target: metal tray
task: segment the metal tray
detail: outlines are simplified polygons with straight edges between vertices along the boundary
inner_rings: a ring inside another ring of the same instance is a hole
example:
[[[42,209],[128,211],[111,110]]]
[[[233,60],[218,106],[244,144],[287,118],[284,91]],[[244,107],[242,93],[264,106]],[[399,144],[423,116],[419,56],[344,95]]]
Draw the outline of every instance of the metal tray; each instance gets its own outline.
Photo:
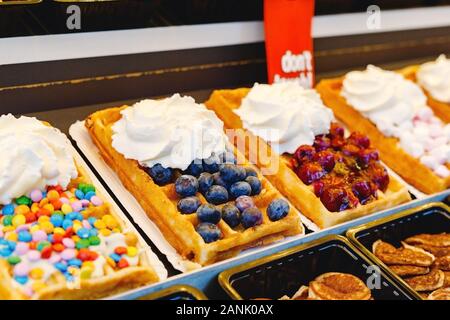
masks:
[[[405,238],[422,233],[433,233],[450,232],[450,208],[443,203],[438,202],[430,203],[406,210],[397,214],[380,219],[351,229],[347,231],[346,235],[353,244],[359,249],[371,260],[378,265],[393,278],[404,286],[418,295],[405,281],[390,270],[389,267],[373,254],[371,249],[374,242],[379,239],[392,244],[398,247]]]
[[[365,282],[370,283],[374,273],[374,269],[370,268],[371,262],[346,239],[340,236],[328,236],[318,240],[283,251],[277,254],[246,263],[222,272],[219,276],[219,283],[231,298],[238,300],[243,299],[268,298],[277,299],[285,295],[292,296],[302,285],[306,285],[316,277],[327,272],[342,272],[351,274],[356,276]],[[372,295],[375,300],[410,300],[418,298],[412,291],[404,288],[382,271],[380,270],[378,281],[374,281],[381,285],[372,289]]]

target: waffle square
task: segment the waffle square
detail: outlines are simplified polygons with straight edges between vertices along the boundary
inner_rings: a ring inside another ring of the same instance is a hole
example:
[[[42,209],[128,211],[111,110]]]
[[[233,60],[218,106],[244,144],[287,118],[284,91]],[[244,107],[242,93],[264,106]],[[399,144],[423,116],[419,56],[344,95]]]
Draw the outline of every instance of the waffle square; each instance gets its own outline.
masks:
[[[103,268],[104,274],[103,276],[86,279],[81,278],[78,282],[69,284],[64,276],[58,272],[53,273],[48,280],[45,281],[45,286],[38,290],[30,297],[25,294],[13,277],[13,267],[4,259],[0,259],[0,299],[12,299],[16,300],[29,299],[96,299],[117,294],[135,288],[160,281],[159,277],[151,265],[147,253],[143,248],[139,241],[136,245],[139,251],[139,261],[137,266],[131,266],[121,269],[110,265],[106,263]],[[105,215],[112,215],[119,224],[119,228],[123,232],[127,231],[127,226],[123,220],[115,214],[108,203],[104,203],[96,207],[90,207],[83,211],[84,218],[93,217],[100,219]],[[89,177],[81,167],[77,165],[78,173],[78,177],[72,180],[67,189],[78,186],[80,183],[91,184]],[[97,196],[102,197],[97,191]]]
[[[177,208],[177,202],[179,198],[175,191],[174,182],[164,186],[157,185],[143,168],[134,160],[127,159],[112,147],[112,125],[121,118],[120,111],[128,106],[117,108],[112,108],[99,111],[89,116],[86,120],[85,124],[93,141],[97,146],[101,155],[105,161],[117,174],[123,184],[137,200],[148,216],[159,228],[168,242],[185,258],[202,265],[206,265],[235,256],[244,249],[268,244],[286,237],[305,233],[297,210],[292,205],[287,216],[277,221],[270,221],[266,212],[266,208],[272,200],[281,196],[279,192],[265,179],[259,174],[262,184],[262,192],[258,195],[252,197],[256,206],[260,209],[263,215],[263,224],[248,229],[230,228],[222,219],[217,226],[222,230],[223,237],[215,242],[205,243],[200,235],[196,232],[195,227],[199,222],[195,214],[181,214]],[[246,160],[234,149],[235,154],[241,163]],[[198,192],[201,203],[207,202],[204,197]]]
[[[350,130],[363,132],[368,135],[374,146],[379,150],[381,159],[383,162],[397,173],[407,182],[419,190],[425,193],[430,194],[442,191],[446,189],[450,186],[450,177],[444,178],[437,176],[434,172],[401,148],[398,143],[398,139],[385,136],[371,121],[349,105],[344,98],[340,94],[343,83],[343,77],[331,79],[324,79],[316,86],[316,90],[320,93],[322,99],[326,105],[332,109],[338,119],[340,119]],[[449,163],[446,167],[450,168]]]
[[[301,180],[291,168],[290,156],[286,155],[281,156],[272,151],[269,145],[264,141],[258,137],[256,137],[246,130],[238,130],[233,142],[237,145],[244,146],[245,150],[239,150],[245,153],[246,157],[252,159],[256,159],[256,164],[261,168],[267,167],[270,163],[264,159],[269,158],[279,163],[278,171],[274,174],[264,176],[283,194],[288,198],[291,203],[321,228],[325,228],[381,210],[385,209],[410,200],[409,194],[406,188],[397,180],[391,176],[388,188],[384,193],[378,190],[378,199],[371,202],[365,205],[359,205],[355,208],[338,212],[331,212],[327,210],[320,200],[315,194],[312,187],[304,184]],[[250,89],[248,88],[240,88],[232,90],[215,90],[207,102],[205,103],[208,108],[216,112],[219,117],[224,122],[226,127],[232,129],[243,129],[242,121],[232,110],[240,107],[242,99],[246,96]],[[243,141],[247,136],[258,141],[259,148],[256,151],[255,148],[249,148]],[[268,154],[261,154],[263,152]]]

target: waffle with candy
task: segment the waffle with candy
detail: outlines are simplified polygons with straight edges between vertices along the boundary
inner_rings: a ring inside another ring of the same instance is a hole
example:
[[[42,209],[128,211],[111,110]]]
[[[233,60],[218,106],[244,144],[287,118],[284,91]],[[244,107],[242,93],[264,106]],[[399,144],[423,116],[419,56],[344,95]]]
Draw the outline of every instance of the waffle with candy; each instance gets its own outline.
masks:
[[[384,166],[379,163],[377,150],[373,149],[368,138],[361,134],[355,132],[349,137],[344,137],[344,129],[335,123],[331,124],[331,128],[328,134],[319,135],[315,137],[313,145],[300,145],[293,154],[285,153],[280,156],[261,138],[254,135],[248,130],[243,129],[243,122],[234,111],[240,107],[243,100],[249,93],[250,89],[245,88],[230,90],[215,90],[205,105],[219,116],[227,128],[234,129],[232,140],[241,151],[245,151],[245,156],[255,162],[260,169],[270,171],[273,164],[277,163],[278,167],[276,171],[268,173],[264,176],[303,213],[321,228],[325,228],[384,209],[409,200],[410,197],[405,187],[397,180],[388,174]],[[251,145],[259,147],[252,149]]]
[[[402,247],[398,248],[388,243],[381,240],[376,241],[372,246],[372,250],[375,256],[388,266],[390,270],[402,278],[413,289],[419,292],[423,298],[432,300],[437,299],[443,300],[450,299],[449,291],[450,285],[450,257],[449,253],[450,245],[450,234],[445,233],[439,234],[421,234],[409,237],[402,242]]]
[[[17,118],[11,115],[2,115],[0,119],[0,150],[2,154],[0,165],[0,299],[94,299],[111,295],[143,285],[159,281],[159,277],[151,266],[147,253],[134,232],[127,229],[125,224],[103,200],[83,169],[75,164],[70,143],[65,135],[58,130],[34,118],[23,117]]]
[[[206,158],[193,161],[185,171],[156,164],[150,167],[144,167],[136,160],[128,159],[114,148],[112,140],[114,124],[122,118],[121,112],[128,106],[99,111],[89,116],[85,124],[103,159],[117,174],[123,184],[137,200],[148,216],[159,228],[170,244],[186,259],[202,265],[210,264],[236,255],[244,249],[264,245],[294,235],[304,233],[297,210],[284,200],[276,189],[254,168],[248,164],[244,157],[231,148],[226,154],[213,154]]]
[[[367,70],[361,72],[357,71],[352,72],[343,77],[322,80],[316,87],[326,105],[332,109],[337,117],[351,130],[363,132],[369,137],[375,147],[379,150],[381,160],[398,174],[407,182],[422,192],[429,194],[447,189],[450,185],[450,136],[450,125],[443,122],[437,118],[431,108],[427,107],[427,100],[418,86],[395,73],[383,70],[373,66],[368,66]],[[392,83],[382,81],[382,75],[374,80],[380,79],[378,84],[372,84],[367,78],[364,83],[361,75],[365,73],[385,73]],[[343,95],[346,78],[354,96],[351,102],[360,104],[358,111]],[[394,126],[385,126],[389,122],[394,122]],[[403,74],[411,74],[404,69]],[[382,97],[390,94],[390,98]],[[367,85],[368,90],[362,85]]]

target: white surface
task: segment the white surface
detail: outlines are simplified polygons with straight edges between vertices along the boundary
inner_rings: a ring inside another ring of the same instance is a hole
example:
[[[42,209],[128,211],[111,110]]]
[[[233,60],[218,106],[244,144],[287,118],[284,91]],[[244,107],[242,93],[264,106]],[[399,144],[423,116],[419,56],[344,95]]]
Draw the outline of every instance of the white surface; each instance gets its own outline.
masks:
[[[73,155],[76,162],[87,174],[92,183],[96,188],[99,193],[100,197],[106,202],[110,204],[112,211],[124,222],[127,229],[134,232],[138,236],[138,240],[140,244],[148,258],[150,266],[154,269],[161,281],[167,280],[168,273],[166,269],[163,264],[156,255],[146,243],[134,226],[128,222],[128,219],[99,181],[83,159],[78,153],[75,148],[72,147],[73,151]]]
[[[70,135],[75,141],[80,149],[101,176],[105,182],[134,220],[163,254],[166,255],[170,263],[178,270],[183,272],[187,272],[191,270],[194,264],[182,258],[164,237],[160,230],[148,217],[145,212],[131,193],[125,188],[116,174],[104,161],[101,157],[96,146],[92,141],[87,130],[84,125],[84,122],[78,121],[71,126],[69,131]],[[267,247],[259,247],[250,249],[244,251],[236,257],[224,261],[229,261],[248,254],[263,250]],[[307,218],[301,215],[302,222],[311,230],[316,231],[320,229]],[[274,245],[284,242],[289,242],[294,241],[304,236],[304,234],[290,237],[275,243]],[[196,268],[201,268],[197,264]]]
[[[41,61],[46,61],[128,54],[176,50],[252,43],[264,41],[263,23],[259,21],[249,21],[198,25],[161,27],[125,30],[38,36],[16,37],[0,39],[0,65]],[[415,29],[450,26],[450,5],[437,7],[381,11],[381,28],[369,30],[366,25],[368,15],[367,12],[318,16],[313,18],[313,37],[318,38],[325,37]]]

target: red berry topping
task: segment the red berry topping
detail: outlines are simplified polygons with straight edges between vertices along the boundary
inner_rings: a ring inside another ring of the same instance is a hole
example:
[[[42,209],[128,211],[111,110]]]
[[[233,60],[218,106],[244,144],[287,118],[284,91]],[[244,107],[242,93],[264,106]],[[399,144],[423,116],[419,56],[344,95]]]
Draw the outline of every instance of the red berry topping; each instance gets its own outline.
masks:
[[[359,153],[360,149],[358,146],[351,144],[347,144],[342,147],[342,151],[344,155],[354,157],[352,156],[357,156]]]
[[[336,123],[331,123],[330,130],[330,134],[331,138],[336,137],[344,137],[344,128],[338,124]]]
[[[320,164],[316,163],[305,163],[297,170],[297,174],[299,177],[303,182],[304,183],[308,185],[315,181],[320,179],[326,173]]]
[[[374,149],[368,148],[370,149],[362,149],[359,151],[357,156],[359,165],[365,167],[371,162],[369,161],[375,161],[379,160],[379,156],[378,152]]]
[[[317,197],[320,197],[322,195],[325,184],[324,182],[319,180],[320,181],[315,181],[313,184],[314,192]]]
[[[389,176],[387,171],[385,167],[376,162],[374,162],[370,164],[368,171],[368,172],[373,182],[377,185],[378,189],[379,189],[384,192],[387,188],[389,184]]]
[[[351,143],[361,148],[369,148],[370,144],[370,142],[369,138],[365,135],[361,133],[357,132],[352,132],[348,139],[348,141]]]
[[[315,149],[311,146],[307,145],[302,145],[295,151],[294,155],[298,162],[300,164],[305,161],[308,160],[312,160],[313,157],[315,153]]]
[[[352,189],[353,193],[357,196],[359,200],[363,203],[372,195],[373,195],[376,190],[369,181],[359,179],[355,181],[354,181],[352,185]]]
[[[349,192],[346,189],[333,187],[328,187],[324,189],[322,194],[320,198],[322,202],[327,209],[332,212],[338,212],[354,207],[358,202],[356,198]]]
[[[342,148],[346,143],[346,141],[343,137],[337,136],[336,136],[331,139],[331,145],[334,149],[338,150]]]
[[[326,149],[330,147],[331,146],[331,142],[329,138],[324,135],[320,135],[315,137],[315,140],[313,145],[316,151],[321,151]]]
[[[328,150],[324,150],[315,154],[313,158],[316,161],[328,172],[332,171],[334,167],[335,163],[335,157],[334,153]]]

